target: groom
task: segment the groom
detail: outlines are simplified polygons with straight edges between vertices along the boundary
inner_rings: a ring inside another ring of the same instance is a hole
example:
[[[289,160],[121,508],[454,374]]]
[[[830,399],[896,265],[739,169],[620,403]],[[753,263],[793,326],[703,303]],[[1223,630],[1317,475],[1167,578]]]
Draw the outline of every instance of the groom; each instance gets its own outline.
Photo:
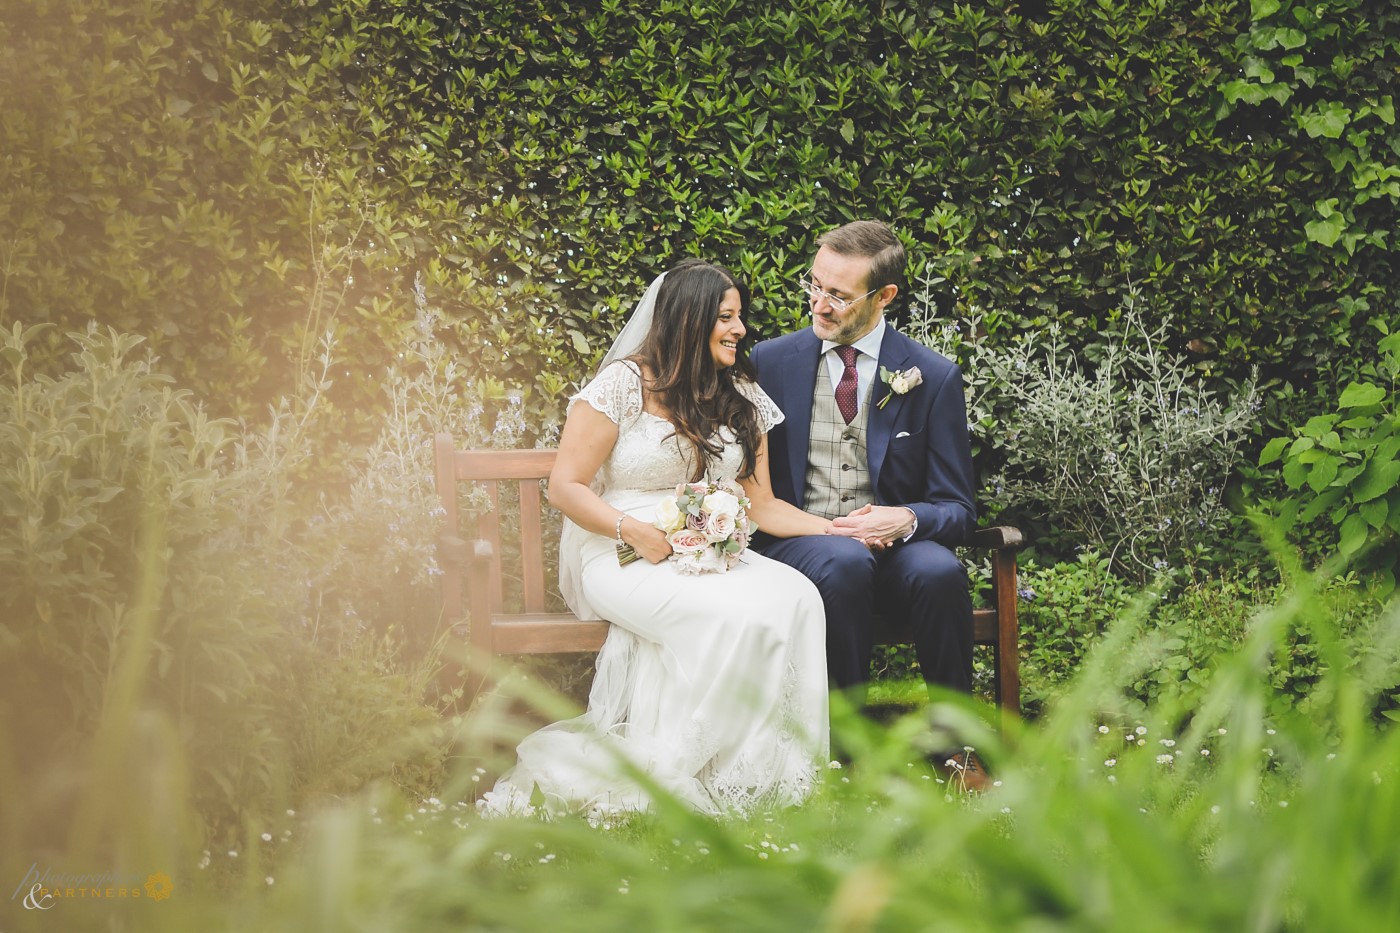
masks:
[[[926,682],[970,693],[972,669],[972,611],[967,573],[951,549],[964,541],[976,524],[971,457],[961,373],[954,363],[899,333],[883,319],[885,310],[905,286],[905,248],[884,223],[856,220],[821,236],[809,276],[800,281],[813,316],[810,328],[757,344],[751,355],[762,386],[787,416],[768,436],[771,483],[778,497],[834,521],[834,535],[765,540],[761,553],[795,567],[814,581],[825,601],[829,674],[834,685],[862,704],[874,640],[873,615],[878,612],[908,621]]]

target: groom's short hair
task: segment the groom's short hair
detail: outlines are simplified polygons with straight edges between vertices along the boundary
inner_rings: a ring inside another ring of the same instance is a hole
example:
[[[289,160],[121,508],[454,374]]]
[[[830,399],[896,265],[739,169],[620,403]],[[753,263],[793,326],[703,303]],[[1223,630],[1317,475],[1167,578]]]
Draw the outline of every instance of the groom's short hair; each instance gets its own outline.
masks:
[[[851,221],[825,233],[817,241],[818,248],[825,246],[843,256],[870,258],[870,270],[866,284],[866,289],[878,289],[892,283],[898,287],[900,296],[906,293],[905,271],[907,259],[903,245],[890,227],[880,221]]]

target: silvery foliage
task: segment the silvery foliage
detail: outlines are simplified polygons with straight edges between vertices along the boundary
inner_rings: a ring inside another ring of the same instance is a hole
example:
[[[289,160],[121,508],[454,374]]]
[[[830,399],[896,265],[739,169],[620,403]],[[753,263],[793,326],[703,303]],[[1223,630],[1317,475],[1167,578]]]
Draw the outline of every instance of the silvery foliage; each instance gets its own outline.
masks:
[[[450,432],[458,449],[522,447],[528,427],[519,393],[508,394],[491,420],[483,407],[481,378],[453,354],[441,333],[452,326],[428,300],[421,275],[414,282],[415,321],[397,355],[398,363],[384,374],[385,412],[381,433],[352,465],[348,497],[329,509],[320,527],[323,534],[338,541],[337,558],[324,568],[320,589],[344,588],[347,580],[363,585],[434,587],[439,574],[435,543],[445,514],[434,486],[433,437],[438,431]],[[459,510],[468,513],[490,507],[480,488],[460,490]],[[355,598],[340,594],[341,611],[354,615]]]
[[[1055,323],[1044,332],[984,338],[985,314],[973,307],[957,321],[934,320],[930,290],[939,280],[929,277],[910,308],[911,336],[960,363],[967,383],[970,429],[980,447],[995,449],[1002,469],[985,481],[994,507],[1016,506],[1039,515],[1078,540],[1081,547],[1111,555],[1121,570],[1142,578],[1168,570],[1198,547],[1216,539],[1227,513],[1221,495],[1259,410],[1255,376],[1239,384],[1230,400],[1207,387],[1187,360],[1165,351],[1170,319],[1163,315],[1156,322],[1132,295],[1113,326],[1088,347],[1073,347]]]

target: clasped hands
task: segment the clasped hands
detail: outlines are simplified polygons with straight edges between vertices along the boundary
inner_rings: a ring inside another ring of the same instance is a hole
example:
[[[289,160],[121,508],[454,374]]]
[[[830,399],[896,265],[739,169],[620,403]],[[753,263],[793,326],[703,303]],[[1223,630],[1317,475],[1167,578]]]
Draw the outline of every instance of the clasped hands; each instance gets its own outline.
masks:
[[[903,506],[883,506],[868,504],[832,521],[827,533],[856,538],[872,550],[878,552],[888,549],[910,534],[914,526],[915,517],[911,509]]]

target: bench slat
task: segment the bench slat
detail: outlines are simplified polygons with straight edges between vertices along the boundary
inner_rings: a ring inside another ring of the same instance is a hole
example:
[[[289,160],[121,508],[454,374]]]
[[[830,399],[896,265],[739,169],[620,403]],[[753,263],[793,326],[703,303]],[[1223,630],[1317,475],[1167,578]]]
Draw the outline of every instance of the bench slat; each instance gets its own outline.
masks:
[[[601,649],[611,624],[602,620],[579,621],[572,614],[532,613],[520,615],[492,617],[491,625],[494,650],[499,654],[582,653],[595,653]]]
[[[552,449],[538,450],[499,450],[455,451],[455,476],[459,481],[540,479],[547,478],[552,470],[557,451]]]
[[[538,479],[525,479],[518,482],[520,501],[521,541],[522,552],[528,554],[541,554],[541,560],[524,560],[522,568],[524,607],[526,612],[544,612],[546,607],[544,574],[540,484]]]

